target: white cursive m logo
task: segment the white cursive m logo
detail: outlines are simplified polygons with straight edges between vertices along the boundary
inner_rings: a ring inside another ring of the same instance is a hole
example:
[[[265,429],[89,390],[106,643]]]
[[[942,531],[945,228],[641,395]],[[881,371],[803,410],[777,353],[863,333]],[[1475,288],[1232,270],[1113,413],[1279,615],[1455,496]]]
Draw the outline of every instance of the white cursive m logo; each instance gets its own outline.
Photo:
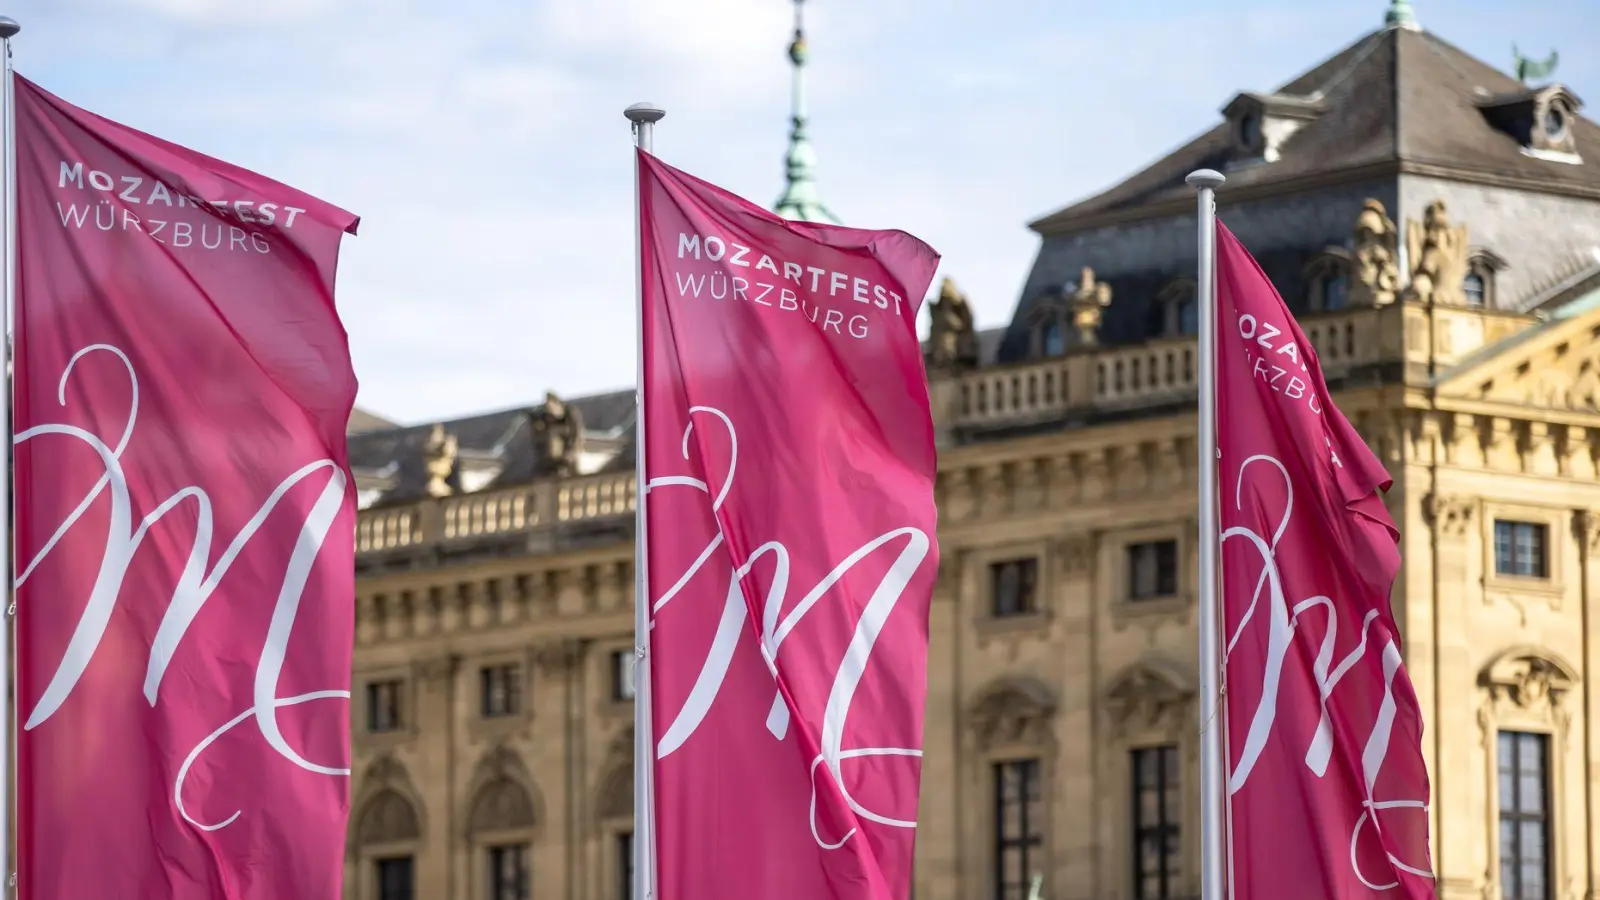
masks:
[[[863,609],[832,684],[822,720],[820,751],[811,764],[813,785],[809,816],[813,837],[823,849],[840,849],[857,830],[852,828],[836,841],[825,840],[817,831],[815,771],[824,764],[843,798],[858,817],[892,827],[915,828],[915,821],[884,816],[862,806],[847,790],[842,771],[843,760],[868,756],[923,756],[920,748],[889,747],[843,748],[844,727],[853,697],[865,673],[874,646],[888,618],[931,549],[931,540],[923,530],[905,526],[878,536],[851,553],[813,587],[781,622],[778,618],[788,591],[790,551],[776,540],[761,544],[741,563],[736,561],[727,587],[722,613],[707,657],[685,703],[658,739],[657,756],[661,760],[682,747],[700,726],[718,696],[746,621],[747,608],[740,584],[764,555],[773,557],[773,576],[765,601],[759,638],[762,655],[776,680],[778,651],[809,610],[859,562],[886,544],[904,539],[905,544]],[[712,513],[719,511],[734,482],[738,460],[738,437],[731,419],[719,409],[696,406],[689,412],[712,415],[725,426],[731,447],[727,475],[711,505]],[[720,527],[685,573],[652,604],[652,614],[657,614],[684,589],[725,541]],[[780,741],[786,738],[792,713],[781,691],[776,692],[766,723],[769,732]],[[706,482],[687,476],[664,476],[647,480],[647,492],[669,487],[688,487],[710,496]],[[689,459],[692,418],[682,437],[682,457]]]
[[[87,603],[57,669],[23,726],[29,731],[48,721],[63,705],[87,669],[103,637],[132,559],[152,526],[185,499],[195,500],[197,517],[195,541],[152,644],[142,691],[148,703],[154,707],[161,682],[183,637],[236,558],[291,487],[323,469],[329,470],[328,480],[303,523],[286,568],[255,675],[252,706],[197,744],[181,766],[173,788],[175,803],[186,822],[211,832],[234,822],[239,812],[218,824],[204,825],[189,817],[182,799],[182,786],[198,754],[233,727],[253,716],[263,737],[275,751],[302,769],[326,775],[348,776],[349,768],[322,766],[304,759],[285,739],[276,717],[277,708],[321,699],[350,698],[347,690],[316,691],[287,698],[277,698],[277,687],[301,598],[321,547],[345,500],[346,476],[336,463],[325,458],[302,467],[279,484],[226,548],[208,574],[204,569],[212,547],[213,526],[210,497],[194,485],[179,490],[134,526],[132,504],[120,458],[133,434],[138,412],[138,380],[128,356],[116,347],[97,343],[79,350],[69,361],[58,384],[58,403],[66,405],[65,387],[78,361],[91,352],[108,352],[119,358],[128,372],[132,391],[128,420],[115,448],[108,447],[97,435],[76,426],[52,423],[27,429],[13,437],[16,445],[50,434],[74,438],[96,451],[106,472],[18,576],[19,589],[100,494],[109,488],[111,505],[104,555]]]
[[[1267,612],[1268,641],[1263,669],[1261,698],[1251,720],[1238,764],[1229,775],[1228,790],[1231,797],[1243,788],[1265,748],[1277,716],[1282,672],[1300,614],[1318,605],[1326,608],[1329,621],[1312,668],[1320,693],[1321,716],[1305,756],[1306,766],[1320,778],[1326,774],[1335,739],[1329,715],[1329,699],[1335,687],[1367,651],[1369,629],[1380,613],[1370,609],[1363,619],[1359,644],[1330,671],[1337,632],[1337,618],[1329,596],[1311,596],[1289,609],[1275,555],[1294,511],[1294,486],[1285,466],[1277,459],[1261,453],[1242,461],[1236,483],[1236,507],[1243,509],[1246,473],[1253,463],[1267,463],[1281,475],[1286,492],[1283,514],[1270,541],[1246,526],[1229,527],[1221,536],[1224,544],[1231,538],[1241,538],[1259,552],[1263,567],[1250,602],[1226,648],[1229,655],[1252,619],[1264,589],[1270,594]],[[1384,690],[1374,724],[1361,756],[1364,795],[1361,814],[1350,836],[1350,858],[1353,874],[1368,888],[1379,891],[1398,888],[1399,880],[1380,884],[1368,879],[1356,859],[1361,830],[1369,821],[1374,832],[1382,833],[1377,811],[1397,808],[1428,809],[1424,800],[1375,800],[1371,793],[1389,749],[1396,715],[1393,681],[1401,665],[1400,653],[1392,638],[1385,638],[1381,656]],[[1395,869],[1430,879],[1434,873],[1407,863],[1385,850],[1389,862]]]

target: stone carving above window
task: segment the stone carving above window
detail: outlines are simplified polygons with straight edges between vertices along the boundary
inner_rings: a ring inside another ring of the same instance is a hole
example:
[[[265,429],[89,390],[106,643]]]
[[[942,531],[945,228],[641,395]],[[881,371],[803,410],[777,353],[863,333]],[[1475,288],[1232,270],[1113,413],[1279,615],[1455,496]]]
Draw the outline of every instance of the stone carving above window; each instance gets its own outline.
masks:
[[[1185,721],[1192,717],[1195,698],[1195,690],[1192,681],[1182,668],[1164,659],[1148,659],[1127,667],[1105,689],[1105,704],[1115,730],[1122,734],[1151,729],[1169,732],[1182,728]]]
[[[396,790],[386,789],[369,799],[363,808],[356,829],[357,843],[362,846],[382,845],[421,840],[421,829],[419,817],[411,803]]]
[[[357,783],[361,798],[354,805],[353,827],[348,832],[351,846],[370,846],[420,840],[423,832],[422,819],[415,802],[416,792],[403,765],[390,754],[383,754],[366,767]]]
[[[1518,646],[1502,652],[1483,669],[1479,681],[1494,702],[1508,704],[1520,711],[1536,716],[1543,715],[1559,705],[1564,695],[1578,684],[1579,676],[1574,668],[1551,652],[1532,646]]]
[[[980,693],[968,710],[969,721],[980,746],[989,747],[1020,744],[1036,746],[1050,743],[1050,723],[1057,707],[1056,695],[1042,682],[1032,677],[1007,677],[992,683]]]
[[[472,834],[533,828],[541,818],[540,811],[541,805],[526,766],[510,747],[500,743],[488,751],[475,768],[470,795],[471,804],[467,818],[467,830]]]

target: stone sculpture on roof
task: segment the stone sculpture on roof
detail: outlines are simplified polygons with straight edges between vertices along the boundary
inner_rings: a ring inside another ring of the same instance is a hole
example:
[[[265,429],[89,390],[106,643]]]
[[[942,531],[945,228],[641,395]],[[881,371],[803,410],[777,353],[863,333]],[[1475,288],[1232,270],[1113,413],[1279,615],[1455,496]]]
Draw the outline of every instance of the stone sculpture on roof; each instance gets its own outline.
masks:
[[[1083,267],[1079,284],[1068,287],[1068,303],[1079,345],[1092,346],[1098,343],[1098,332],[1102,319],[1102,309],[1110,304],[1111,290],[1109,285],[1097,281],[1092,267]]]
[[[1400,287],[1400,275],[1398,261],[1398,231],[1381,202],[1374,199],[1368,199],[1357,219],[1354,234],[1355,282],[1352,288],[1352,306],[1385,306],[1394,302]]]
[[[1463,284],[1468,271],[1469,255],[1467,226],[1451,226],[1443,200],[1436,200],[1426,208],[1423,222],[1408,221],[1407,248],[1412,271],[1405,298],[1422,302],[1447,305],[1465,303]]]
[[[580,410],[564,401],[553,392],[546,392],[544,405],[531,416],[535,444],[538,451],[537,464],[542,475],[566,476],[576,474],[583,441],[583,425]]]
[[[426,488],[428,495],[437,498],[447,497],[454,493],[453,483],[458,461],[458,441],[455,435],[447,433],[442,424],[435,424],[424,447],[425,465],[428,476]]]
[[[928,355],[930,365],[937,367],[951,367],[977,365],[978,360],[977,338],[974,317],[966,295],[959,290],[951,278],[947,277],[942,281],[938,297],[929,307],[931,318]]]

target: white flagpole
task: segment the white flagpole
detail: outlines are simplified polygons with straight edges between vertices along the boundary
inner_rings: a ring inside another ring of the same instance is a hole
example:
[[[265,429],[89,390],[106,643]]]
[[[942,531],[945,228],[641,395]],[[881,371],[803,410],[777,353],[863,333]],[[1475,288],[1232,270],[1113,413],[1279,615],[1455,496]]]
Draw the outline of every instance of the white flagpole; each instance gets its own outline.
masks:
[[[1201,900],[1226,900],[1229,896],[1227,833],[1226,725],[1222,645],[1223,620],[1219,594],[1220,527],[1217,488],[1217,348],[1216,247],[1215,190],[1225,182],[1223,174],[1204,168],[1191,173],[1185,181],[1198,191],[1198,225],[1199,253],[1197,297],[1199,317],[1198,362],[1199,421],[1198,425],[1199,675],[1201,851]]]
[[[3,222],[4,286],[0,295],[0,365],[6,377],[6,390],[0,393],[0,425],[6,438],[4,471],[0,481],[0,571],[4,571],[9,595],[14,596],[15,576],[11,534],[12,494],[12,387],[9,328],[15,306],[16,282],[17,195],[15,93],[11,41],[21,30],[19,22],[9,17],[0,16],[0,88],[4,101],[4,119],[0,129],[0,164],[3,168],[4,213],[0,218]],[[15,890],[17,877],[12,850],[11,815],[15,806],[12,788],[12,770],[16,680],[11,652],[16,608],[14,599],[6,605],[5,627],[0,636],[0,670],[9,682],[0,711],[0,860],[7,862],[7,895]]]
[[[650,701],[650,601],[648,592],[647,487],[646,467],[645,360],[644,303],[641,182],[635,162],[635,199],[637,364],[635,441],[636,469],[635,698],[633,877],[633,900],[652,900],[655,895],[655,854],[653,776],[654,745]],[[665,117],[664,110],[643,101],[629,106],[623,114],[631,123],[637,149],[652,153],[654,123]]]

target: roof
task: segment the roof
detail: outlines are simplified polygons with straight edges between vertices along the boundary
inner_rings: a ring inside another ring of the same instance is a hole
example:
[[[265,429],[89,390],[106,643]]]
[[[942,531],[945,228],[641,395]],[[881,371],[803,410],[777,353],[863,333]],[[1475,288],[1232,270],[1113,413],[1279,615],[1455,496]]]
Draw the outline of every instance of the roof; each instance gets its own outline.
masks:
[[[495,474],[483,488],[530,482],[539,468],[541,452],[532,435],[530,420],[543,406],[537,405],[504,409],[438,423],[430,422],[352,434],[348,437],[350,463],[360,482],[362,475],[374,476],[384,482],[380,503],[404,502],[425,497],[428,479],[425,448],[435,424],[457,438],[459,459],[480,462]],[[630,389],[567,399],[565,403],[579,410],[587,441],[608,456],[600,471],[632,466],[632,430],[636,392]]]
[[[347,426],[347,434],[355,434],[396,427],[396,423],[363,409],[357,407],[352,410]]]
[[[1232,132],[1226,120],[1112,188],[1031,223],[1034,230],[1047,234],[1086,228],[1100,217],[1134,213],[1141,207],[1193,202],[1193,193],[1183,180],[1194,169],[1213,168],[1227,172],[1229,194],[1291,186],[1307,179],[1342,172],[1368,174],[1409,168],[1470,179],[1474,177],[1600,198],[1600,125],[1576,115],[1572,127],[1577,146],[1595,157],[1580,166],[1529,157],[1513,136],[1495,127],[1484,114],[1483,104],[1492,98],[1527,93],[1527,86],[1430,33],[1394,26],[1367,35],[1270,95],[1241,95],[1263,103],[1297,99],[1322,110],[1282,144],[1280,159],[1267,163],[1230,168],[1235,159]]]

